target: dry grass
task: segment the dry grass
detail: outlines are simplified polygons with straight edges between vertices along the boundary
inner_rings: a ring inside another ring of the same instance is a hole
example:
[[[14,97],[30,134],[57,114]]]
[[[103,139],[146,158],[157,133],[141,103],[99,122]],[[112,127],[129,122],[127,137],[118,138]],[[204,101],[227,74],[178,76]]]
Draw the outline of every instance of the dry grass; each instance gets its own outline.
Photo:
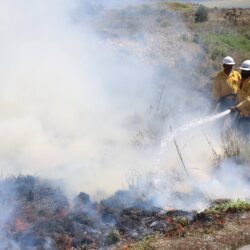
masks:
[[[129,247],[130,250],[156,250],[157,248],[157,242],[160,238],[160,236],[158,235],[151,235],[153,236],[148,236],[146,237],[141,241]]]
[[[242,161],[242,162],[246,162],[249,163],[250,161],[250,141],[242,137],[238,132],[234,130],[231,130],[226,133],[222,135],[222,143],[223,153],[221,157],[221,159],[225,159],[229,158],[238,159]]]
[[[187,250],[209,249],[213,250],[230,249],[237,249],[237,248],[245,245],[250,244],[250,212],[246,212],[239,214],[228,214],[223,224],[219,228],[212,225],[212,226],[208,228],[204,227],[198,228],[195,231],[186,233],[185,237],[170,237],[162,235],[152,236],[154,237],[147,238],[137,243],[132,244],[128,245],[126,249],[139,250],[151,250],[156,249],[163,250],[170,249]],[[124,249],[123,247],[119,247],[116,249]]]
[[[223,152],[222,159],[229,158],[237,158],[240,156],[241,148],[243,142],[238,134],[234,131],[230,131],[222,135],[222,144]]]
[[[193,11],[193,6],[191,4],[187,4],[174,2],[169,2],[171,3],[166,3],[167,8],[170,10],[178,12],[188,12]]]
[[[250,9],[246,9],[242,10],[242,14],[237,20],[237,25],[232,24],[229,20],[225,18],[226,14],[231,11],[225,10],[209,9],[209,18],[207,22],[199,23],[194,23],[194,17],[193,12],[190,14],[186,14],[185,17],[187,23],[191,31],[195,32],[200,39],[197,39],[206,52],[211,61],[213,68],[213,70],[217,70],[221,69],[221,61],[223,57],[227,55],[231,55],[236,60],[237,66],[244,60],[250,56],[249,44],[250,44],[249,36],[250,18]]]

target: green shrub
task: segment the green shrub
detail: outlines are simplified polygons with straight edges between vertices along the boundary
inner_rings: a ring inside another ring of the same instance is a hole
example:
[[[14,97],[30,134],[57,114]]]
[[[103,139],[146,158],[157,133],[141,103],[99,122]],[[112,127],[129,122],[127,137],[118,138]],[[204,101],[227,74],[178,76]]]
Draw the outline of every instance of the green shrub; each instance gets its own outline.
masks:
[[[228,212],[238,212],[249,211],[250,209],[250,203],[249,203],[246,201],[238,199],[239,200],[232,200],[225,202],[221,204],[219,204],[211,208],[211,212],[217,212],[221,213]]]
[[[204,22],[208,20],[208,10],[205,6],[201,5],[200,5],[195,13],[195,22]]]
[[[245,33],[245,38],[249,40],[250,40],[250,31],[249,31]]]
[[[107,238],[107,242],[109,245],[114,244],[120,241],[120,234],[118,230],[114,229],[115,230],[112,230],[109,234]]]
[[[227,54],[227,52],[225,48],[221,46],[218,45],[213,48],[212,49],[211,54],[211,58],[212,60],[216,60],[218,58],[222,58],[226,56]]]

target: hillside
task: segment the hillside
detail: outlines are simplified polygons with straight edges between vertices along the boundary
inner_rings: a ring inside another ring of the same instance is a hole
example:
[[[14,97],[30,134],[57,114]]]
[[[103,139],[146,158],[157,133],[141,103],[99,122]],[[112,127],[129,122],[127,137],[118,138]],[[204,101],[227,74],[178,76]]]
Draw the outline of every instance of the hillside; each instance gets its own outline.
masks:
[[[191,77],[196,84],[193,87],[203,92],[210,92],[211,84],[211,78],[217,71],[221,69],[221,61],[224,56],[229,55],[234,57],[237,63],[237,68],[243,60],[250,58],[250,9],[221,9],[213,8],[207,9],[208,13],[208,20],[204,22],[195,22],[195,12],[197,11],[198,5],[174,3],[166,3],[163,1],[157,1],[157,3],[132,6],[116,10],[110,10],[98,25],[98,31],[112,43],[112,45],[129,53],[135,54],[154,65],[174,68],[184,64],[192,64],[195,69]],[[223,215],[221,220],[209,223],[203,222],[196,226],[184,224],[184,228],[181,226],[169,231],[168,230],[145,238],[143,240],[136,243],[136,240],[127,239],[122,237],[122,243],[119,243],[117,249],[235,249],[243,245],[250,243],[250,229],[249,212],[232,214],[230,212]]]

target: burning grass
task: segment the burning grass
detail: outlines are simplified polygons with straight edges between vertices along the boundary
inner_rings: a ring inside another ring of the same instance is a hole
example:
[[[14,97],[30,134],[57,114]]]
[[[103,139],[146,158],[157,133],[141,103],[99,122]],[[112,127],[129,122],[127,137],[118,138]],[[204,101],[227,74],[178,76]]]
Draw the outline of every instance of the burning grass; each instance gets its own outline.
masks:
[[[89,199],[82,199],[82,194],[77,197],[73,205],[70,204],[68,200],[60,190],[56,188],[50,183],[31,176],[18,176],[20,177],[4,180],[1,186],[1,203],[8,203],[12,213],[6,218],[6,223],[2,225],[8,241],[14,242],[19,245],[21,249],[25,249],[29,248],[36,249],[43,249],[47,244],[53,249],[68,249],[67,245],[80,247],[87,245],[97,246],[98,242],[103,241],[109,231],[109,227],[99,223],[99,219],[95,213],[97,209],[94,204],[90,204]],[[62,244],[65,248],[61,248]],[[103,209],[99,208],[100,212]]]
[[[218,202],[201,213],[194,211],[189,212],[177,210],[168,211],[152,206],[151,202],[141,197],[136,197],[128,191],[119,191],[114,196],[100,202],[92,202],[88,194],[80,193],[71,203],[61,190],[49,182],[30,176],[19,176],[0,181],[1,218],[0,223],[0,249],[77,249],[90,249],[111,248],[110,245],[115,244],[124,249],[195,249],[199,248],[222,249],[228,247],[235,248],[246,243],[250,243],[250,234],[249,230],[250,220],[250,206],[248,202],[239,200]],[[146,54],[152,54],[156,59],[169,57],[173,61],[176,56],[174,51],[179,51],[183,44],[173,31],[171,25],[171,19],[175,20],[176,13],[172,13],[169,9],[185,14],[191,7],[185,4],[169,3],[167,9],[161,5],[154,5],[154,9],[148,5],[139,6],[111,12],[106,17],[106,23],[101,21],[102,25],[98,26],[101,32],[107,36],[121,37],[126,35],[134,41],[148,33],[150,46]],[[222,47],[242,50],[245,54],[249,48],[249,33],[239,36],[239,32],[229,37],[227,33],[219,33],[215,30],[206,29],[210,24],[206,23],[201,26],[193,26],[192,32],[197,31],[204,32],[204,36],[199,37],[210,57],[216,46],[214,61],[223,55]],[[246,147],[241,147],[236,139],[227,138],[224,144],[224,158],[238,158]],[[191,44],[187,37],[184,50],[190,49],[197,44]],[[159,46],[155,46],[153,38],[157,32],[156,41]],[[199,52],[198,48],[194,48],[194,53]],[[207,64],[203,64],[207,69]],[[139,140],[135,140],[137,145]],[[169,52],[173,51],[173,55]]]
[[[110,245],[117,244],[117,248],[130,249],[158,249],[157,241],[163,237],[168,240],[189,237],[199,234],[211,234],[224,228],[229,217],[232,218],[236,215],[242,216],[250,210],[250,205],[248,202],[239,200],[233,201],[222,201],[215,203],[208,209],[200,213],[193,211],[189,212],[178,210],[174,210],[168,211],[151,206],[149,201],[142,202],[134,197],[135,202],[130,204],[125,200],[131,200],[131,197],[125,191],[116,193],[113,197],[98,203],[92,202],[89,196],[85,193],[81,193],[70,203],[61,190],[50,183],[31,176],[19,176],[1,181],[1,208],[6,213],[2,213],[1,228],[1,238],[0,249],[15,249],[15,245],[23,249],[93,249],[106,248],[111,249]],[[247,222],[250,223],[250,215],[249,217]],[[6,244],[9,248],[3,248]],[[250,237],[246,238],[250,241]]]

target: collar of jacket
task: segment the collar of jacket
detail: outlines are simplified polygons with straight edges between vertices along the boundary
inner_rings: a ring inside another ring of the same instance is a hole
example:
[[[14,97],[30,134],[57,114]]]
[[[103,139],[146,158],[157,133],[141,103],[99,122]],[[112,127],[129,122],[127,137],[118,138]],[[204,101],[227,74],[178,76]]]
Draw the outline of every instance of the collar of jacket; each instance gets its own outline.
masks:
[[[234,74],[234,70],[231,71],[229,75],[227,75],[224,71],[224,70],[220,73],[223,73],[225,75],[223,76],[230,77]]]
[[[250,75],[249,77],[243,80],[243,82],[245,82],[250,81]]]

